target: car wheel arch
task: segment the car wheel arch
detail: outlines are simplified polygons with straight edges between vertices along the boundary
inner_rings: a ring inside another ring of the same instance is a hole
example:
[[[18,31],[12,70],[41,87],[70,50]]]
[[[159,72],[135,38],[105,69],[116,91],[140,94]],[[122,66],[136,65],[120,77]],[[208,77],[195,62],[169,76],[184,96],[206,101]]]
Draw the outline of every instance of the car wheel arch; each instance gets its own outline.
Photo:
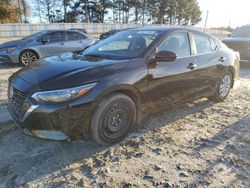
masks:
[[[39,54],[36,50],[32,49],[25,49],[21,51],[19,55],[19,59],[23,53],[27,51],[30,51],[36,54],[36,55],[39,60],[40,56]]]
[[[142,98],[140,93],[137,89],[130,85],[120,85],[108,89],[104,91],[96,98],[95,103],[98,104],[102,99],[111,95],[115,93],[120,93],[126,95],[131,98],[134,102],[136,106],[137,110],[137,124],[140,124],[141,122],[141,98]]]
[[[230,66],[225,70],[228,71],[231,73],[232,77],[232,80],[231,87],[232,89],[234,85],[235,71],[235,70],[233,66]]]

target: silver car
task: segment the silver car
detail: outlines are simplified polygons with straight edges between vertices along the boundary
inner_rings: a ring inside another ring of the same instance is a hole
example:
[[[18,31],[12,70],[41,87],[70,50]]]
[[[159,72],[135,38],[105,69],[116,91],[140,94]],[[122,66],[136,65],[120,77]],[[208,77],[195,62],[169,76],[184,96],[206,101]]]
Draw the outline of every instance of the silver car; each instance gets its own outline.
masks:
[[[0,45],[0,62],[4,62],[19,63],[25,66],[36,61],[37,59],[46,57],[54,55],[65,52],[75,52],[82,51],[91,45],[95,43],[95,39],[81,32],[76,31],[54,30],[45,30],[47,31],[42,31],[29,36],[24,38],[20,40],[13,41],[4,43]]]

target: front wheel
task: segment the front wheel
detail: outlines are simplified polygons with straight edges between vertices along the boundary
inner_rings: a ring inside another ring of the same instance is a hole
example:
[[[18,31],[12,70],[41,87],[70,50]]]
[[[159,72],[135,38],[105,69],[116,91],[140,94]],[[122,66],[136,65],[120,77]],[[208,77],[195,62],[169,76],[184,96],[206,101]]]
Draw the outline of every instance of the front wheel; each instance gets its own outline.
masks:
[[[136,120],[136,106],[133,100],[129,97],[123,94],[115,93],[104,99],[100,102],[92,118],[91,127],[91,131],[93,139],[98,143],[102,145],[114,144],[124,139],[132,129],[134,127]]]
[[[226,72],[225,72],[219,81],[219,83],[217,87],[216,92],[213,97],[208,98],[214,101],[219,102],[223,101],[228,95],[231,89],[232,83],[233,77],[232,79],[232,74],[228,71]]]

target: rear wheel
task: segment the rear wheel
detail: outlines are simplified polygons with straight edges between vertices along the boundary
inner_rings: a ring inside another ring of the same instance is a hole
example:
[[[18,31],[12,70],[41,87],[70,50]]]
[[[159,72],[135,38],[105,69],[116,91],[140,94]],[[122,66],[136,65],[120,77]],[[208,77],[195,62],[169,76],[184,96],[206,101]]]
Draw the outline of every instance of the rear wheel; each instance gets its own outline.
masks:
[[[22,52],[20,56],[19,61],[21,65],[26,66],[30,64],[35,62],[36,60],[37,62],[38,57],[36,53],[30,50],[25,50],[27,51]]]
[[[224,73],[220,80],[218,85],[216,91],[215,95],[209,98],[210,99],[214,101],[219,102],[223,101],[228,95],[231,89],[232,83],[232,74],[228,71],[225,73]]]
[[[132,99],[127,96],[123,94],[116,93],[111,95],[108,97],[103,99],[98,106],[92,118],[91,129],[93,140],[102,145],[113,144],[118,142],[124,139],[132,129],[134,127],[136,120],[136,106]]]

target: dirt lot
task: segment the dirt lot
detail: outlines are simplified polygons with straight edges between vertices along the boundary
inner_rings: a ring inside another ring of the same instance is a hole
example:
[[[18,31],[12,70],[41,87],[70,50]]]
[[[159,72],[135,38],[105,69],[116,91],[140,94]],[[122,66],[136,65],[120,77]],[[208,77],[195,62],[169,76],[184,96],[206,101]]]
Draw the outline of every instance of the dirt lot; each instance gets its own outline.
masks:
[[[242,70],[243,76],[235,89],[231,93],[225,102],[216,103],[203,99],[179,106],[169,111],[147,117],[139,128],[121,143],[108,147],[102,147],[90,142],[83,141],[65,142],[56,142],[42,141],[24,134],[8,115],[5,105],[6,101],[7,79],[10,74],[18,70],[18,67],[10,67],[6,65],[0,65],[0,150],[1,154],[0,163],[0,187],[109,187],[238,187],[250,187],[250,78],[246,78],[250,75],[250,70]]]

